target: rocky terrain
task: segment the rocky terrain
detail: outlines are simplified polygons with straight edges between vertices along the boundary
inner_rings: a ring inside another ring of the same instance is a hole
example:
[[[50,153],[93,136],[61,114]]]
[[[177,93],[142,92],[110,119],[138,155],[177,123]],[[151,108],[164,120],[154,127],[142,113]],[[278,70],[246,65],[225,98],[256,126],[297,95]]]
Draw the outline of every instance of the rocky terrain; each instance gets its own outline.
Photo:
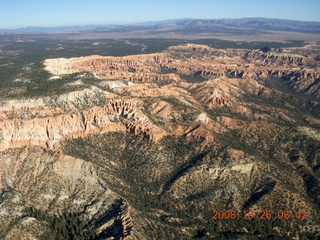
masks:
[[[0,112],[0,209],[1,239],[139,239],[198,239],[226,238],[237,239],[280,238],[301,239],[320,236],[320,77],[319,60],[320,52],[318,43],[310,43],[302,47],[276,49],[267,47],[255,50],[239,49],[218,49],[203,45],[188,44],[169,47],[165,52],[117,57],[95,55],[75,58],[60,58],[48,59],[43,62],[45,70],[51,74],[45,81],[56,81],[70,75],[76,76],[76,81],[64,84],[83,87],[76,91],[33,98],[5,99],[1,101]],[[237,219],[213,219],[214,210],[237,211]],[[261,213],[268,210],[272,212],[272,219],[261,219]],[[288,211],[288,219],[280,219],[278,211]],[[242,213],[252,210],[256,215],[253,220]],[[307,217],[297,217],[297,213],[305,211]]]

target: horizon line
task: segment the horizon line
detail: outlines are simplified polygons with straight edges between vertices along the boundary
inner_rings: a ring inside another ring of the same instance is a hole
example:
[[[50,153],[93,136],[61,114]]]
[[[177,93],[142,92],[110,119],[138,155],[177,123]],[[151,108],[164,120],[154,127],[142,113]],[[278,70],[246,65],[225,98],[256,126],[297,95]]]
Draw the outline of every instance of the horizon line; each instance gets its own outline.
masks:
[[[183,18],[174,18],[170,19],[154,20],[149,20],[141,22],[121,23],[93,23],[73,24],[67,25],[69,24],[65,24],[50,26],[26,26],[16,27],[12,28],[0,27],[0,30],[15,30],[31,28],[55,28],[70,27],[74,27],[105,26],[116,26],[137,25],[149,23],[154,23],[168,21],[189,20],[231,20],[252,19],[262,19],[277,20],[290,21],[299,22],[303,22],[320,23],[320,21],[311,20],[302,20],[279,18],[256,17],[252,17],[230,18],[192,18],[187,17]]]

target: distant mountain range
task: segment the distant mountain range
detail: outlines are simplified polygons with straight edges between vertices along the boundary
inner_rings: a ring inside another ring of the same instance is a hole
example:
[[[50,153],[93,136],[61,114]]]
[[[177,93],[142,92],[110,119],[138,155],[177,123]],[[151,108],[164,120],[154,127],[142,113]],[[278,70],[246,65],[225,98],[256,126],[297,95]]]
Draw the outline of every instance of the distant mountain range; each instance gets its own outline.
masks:
[[[43,27],[39,27],[29,26],[24,28],[8,29],[0,29],[0,32],[9,33],[52,33],[63,32],[82,31],[86,31],[101,28],[101,27],[110,28],[113,26],[111,25],[86,25],[82,26],[70,26],[50,27],[46,27],[48,28]]]
[[[200,19],[189,20],[177,21],[177,24],[181,25],[186,26],[186,28],[194,29],[199,28],[205,28],[214,30],[216,28],[221,28],[226,30],[229,29],[237,29],[258,30],[262,31],[264,30],[287,31],[297,32],[316,33],[320,33],[320,22],[308,22],[302,21],[284,20],[278,19],[256,18],[243,18],[241,19],[231,19],[209,20],[198,20]]]
[[[42,27],[31,27],[12,29],[0,29],[0,32],[5,33],[50,33],[73,32],[79,32],[92,31],[96,32],[115,31],[115,32],[122,31],[132,31],[140,29],[165,32],[166,30],[172,32],[200,33],[205,32],[211,32],[238,33],[240,34],[270,30],[268,31],[285,31],[320,34],[320,22],[312,22],[287,20],[260,18],[243,18],[241,19],[175,19],[160,21],[155,21],[133,24],[120,24],[98,25],[71,26],[51,27],[46,28]]]

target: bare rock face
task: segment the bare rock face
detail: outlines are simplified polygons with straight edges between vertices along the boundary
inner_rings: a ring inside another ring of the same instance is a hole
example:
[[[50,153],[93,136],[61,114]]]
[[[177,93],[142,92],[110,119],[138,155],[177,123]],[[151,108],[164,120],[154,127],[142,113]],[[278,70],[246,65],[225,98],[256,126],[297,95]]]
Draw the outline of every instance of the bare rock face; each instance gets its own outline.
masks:
[[[132,239],[131,236],[131,231],[133,227],[132,218],[131,220],[130,211],[130,207],[128,203],[126,202],[124,202],[121,206],[121,211],[119,215],[119,218],[122,224],[123,232],[123,238],[124,240],[128,240]]]
[[[236,52],[233,50],[220,50],[201,45],[189,44],[182,46],[170,47],[167,51],[163,53],[122,57],[111,57],[95,56],[66,59],[49,59],[44,62],[47,70],[56,75],[73,73],[78,72],[92,72],[96,77],[110,79],[123,79],[133,82],[179,81],[181,75],[177,74],[196,74],[206,78],[227,77],[236,78],[255,79],[278,78],[284,80],[297,91],[304,92],[319,97],[319,83],[320,73],[318,67],[309,68],[308,66],[318,66],[318,62],[315,60],[318,53],[307,48],[288,49],[284,51],[277,49],[271,49],[266,53],[261,50],[249,51],[240,50]],[[164,69],[171,71],[171,73],[162,73]],[[178,51],[179,58],[174,58]],[[194,56],[189,58],[190,53]],[[200,59],[200,56],[206,60]]]
[[[112,57],[94,56],[79,58],[63,59],[48,59],[44,62],[47,70],[56,75],[73,73],[78,72],[92,72],[96,77],[110,79],[124,79],[133,82],[146,82],[161,81],[171,79],[177,80],[180,77],[176,74],[166,74],[156,73],[159,71],[161,62],[170,61],[165,58],[163,54],[150,54],[148,55],[143,55],[123,57]]]
[[[155,140],[165,135],[165,131],[154,125],[150,121],[139,109],[136,102],[131,99],[127,101],[119,99],[106,99],[105,105],[101,107],[96,107],[79,112],[69,113],[65,111],[60,111],[56,116],[52,117],[55,111],[45,107],[41,110],[42,118],[37,118],[29,115],[28,119],[14,119],[7,117],[10,110],[3,108],[2,110],[4,118],[0,124],[1,133],[2,137],[0,146],[0,150],[24,146],[38,146],[52,148],[61,141],[67,138],[75,138],[96,133],[102,133],[110,131],[128,131],[136,133],[143,133],[149,138]],[[14,114],[21,115],[21,109],[13,109]],[[119,123],[119,118],[123,118],[124,124]],[[28,111],[33,111],[33,109],[28,109]]]
[[[171,47],[161,53],[119,57],[97,56],[51,59],[44,61],[45,69],[55,75],[50,81],[61,75],[75,73],[91,74],[96,77],[94,84],[70,93],[34,99],[6,100],[0,105],[0,224],[4,230],[0,234],[0,238],[9,239],[18,234],[24,238],[39,237],[52,234],[66,219],[72,224],[78,218],[77,227],[66,223],[65,227],[90,238],[91,234],[100,239],[187,239],[203,236],[210,238],[230,237],[229,232],[250,238],[256,233],[263,237],[269,236],[271,231],[275,236],[298,238],[301,229],[315,235],[319,211],[313,206],[320,206],[319,143],[320,111],[319,93],[320,81],[319,63],[314,57],[320,54],[318,49],[306,47],[301,48],[248,50],[240,49],[217,49],[202,45],[188,44]],[[266,209],[271,209],[275,217],[278,210],[289,209],[292,216],[302,209],[308,212],[309,218],[302,223],[301,219],[291,218],[286,222],[268,224],[248,219],[240,214],[251,209],[257,214]],[[212,221],[212,210],[235,210],[239,215],[239,222]],[[76,82],[85,85],[81,78]],[[303,224],[311,227],[303,229]],[[32,230],[42,228],[42,232]]]
[[[105,209],[112,208],[112,203],[118,199],[117,195],[105,187],[103,182],[97,175],[93,165],[80,159],[75,158],[57,153],[47,152],[39,147],[14,149],[3,151],[0,157],[0,162],[2,166],[1,171],[0,187],[1,191],[1,200],[0,221],[3,230],[7,229],[7,232],[0,231],[1,236],[5,235],[9,239],[17,239],[17,233],[22,238],[28,239],[34,237],[38,237],[42,235],[46,235],[49,227],[37,214],[32,217],[23,217],[28,214],[26,208],[31,207],[35,209],[39,212],[44,212],[48,215],[65,212],[68,208],[69,211],[77,211],[84,208],[88,216],[100,215]],[[95,206],[89,206],[88,204],[96,199],[99,199]]]

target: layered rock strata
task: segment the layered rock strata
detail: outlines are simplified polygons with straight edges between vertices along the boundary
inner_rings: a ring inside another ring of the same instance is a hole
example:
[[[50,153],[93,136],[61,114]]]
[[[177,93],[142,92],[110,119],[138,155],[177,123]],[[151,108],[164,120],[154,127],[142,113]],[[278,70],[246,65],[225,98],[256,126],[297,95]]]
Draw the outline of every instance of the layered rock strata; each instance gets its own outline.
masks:
[[[0,151],[10,148],[14,148],[24,146],[36,146],[47,147],[51,150],[61,141],[67,138],[72,138],[83,137],[90,134],[104,133],[110,131],[129,131],[137,134],[142,133],[148,138],[152,140],[156,140],[165,135],[165,131],[153,124],[142,112],[137,105],[139,101],[132,100],[110,99],[106,99],[106,103],[102,107],[97,106],[90,109],[79,112],[73,112],[69,113],[64,111],[56,112],[47,107],[40,110],[42,117],[38,117],[30,116],[26,119],[21,118],[22,109],[10,109],[2,108],[0,112],[2,116],[2,120],[0,123]],[[12,115],[20,117],[13,119]],[[35,109],[28,109],[29,112]]]
[[[317,53],[306,48],[287,49],[285,53],[282,49],[271,49],[266,53],[261,50],[256,50],[252,51],[227,49],[223,50],[216,49],[201,45],[188,44],[180,46],[171,47],[166,51],[162,53],[121,57],[117,57],[93,56],[67,59],[63,58],[55,59],[47,59],[44,63],[47,70],[56,75],[67,74],[78,72],[89,72],[102,79],[122,79],[137,83],[140,82],[151,82],[178,81],[185,75],[194,75],[206,78],[226,77],[233,78],[257,79],[276,78],[290,81],[294,88],[299,91],[308,93],[319,97],[320,81],[320,77],[319,64],[317,60]],[[191,52],[193,57],[189,57]]]

